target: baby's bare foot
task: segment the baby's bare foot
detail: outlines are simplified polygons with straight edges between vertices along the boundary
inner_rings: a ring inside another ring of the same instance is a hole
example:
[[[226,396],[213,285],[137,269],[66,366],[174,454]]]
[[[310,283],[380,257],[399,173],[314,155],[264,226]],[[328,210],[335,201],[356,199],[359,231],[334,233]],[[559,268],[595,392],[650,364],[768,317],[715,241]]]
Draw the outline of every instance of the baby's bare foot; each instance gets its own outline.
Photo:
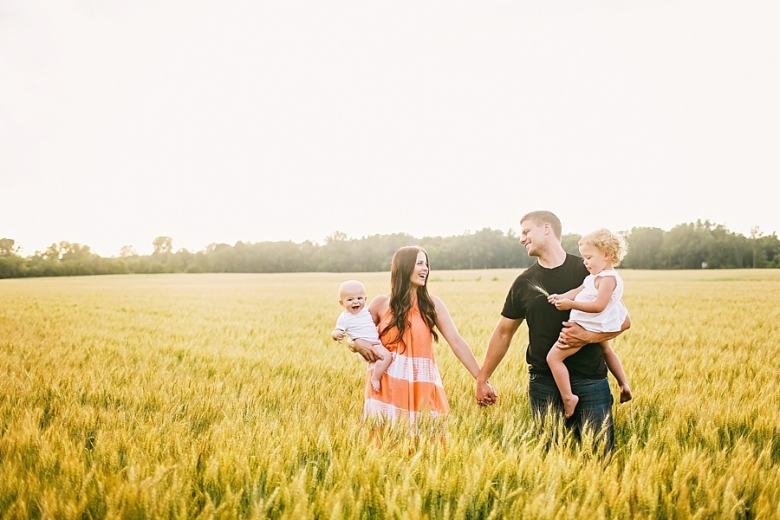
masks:
[[[372,378],[371,380],[371,384],[373,389],[375,392],[379,392],[380,386],[380,381],[381,380],[377,379],[376,380]]]
[[[573,415],[580,397],[573,394],[569,397],[563,398],[564,408],[564,412],[565,418],[569,419]]]

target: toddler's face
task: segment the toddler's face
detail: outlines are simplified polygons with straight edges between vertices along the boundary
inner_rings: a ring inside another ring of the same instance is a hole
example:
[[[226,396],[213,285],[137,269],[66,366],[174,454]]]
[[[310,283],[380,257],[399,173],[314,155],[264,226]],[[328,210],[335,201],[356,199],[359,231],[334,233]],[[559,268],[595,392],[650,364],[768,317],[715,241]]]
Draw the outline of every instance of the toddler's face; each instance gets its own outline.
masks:
[[[349,313],[355,314],[359,312],[364,308],[366,300],[366,296],[364,291],[356,291],[352,292],[341,293],[339,302],[345,309]]]
[[[579,250],[586,267],[591,274],[597,274],[609,266],[611,269],[611,263],[607,257],[607,255],[591,244],[586,243],[579,246]]]

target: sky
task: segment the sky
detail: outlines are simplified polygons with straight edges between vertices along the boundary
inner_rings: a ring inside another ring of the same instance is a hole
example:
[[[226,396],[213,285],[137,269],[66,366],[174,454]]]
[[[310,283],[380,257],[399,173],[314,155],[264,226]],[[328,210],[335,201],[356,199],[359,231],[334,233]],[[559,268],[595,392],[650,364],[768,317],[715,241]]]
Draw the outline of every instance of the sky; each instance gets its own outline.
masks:
[[[25,257],[61,241],[87,245],[101,256],[116,256],[124,245],[148,255],[157,236],[172,236],[174,249],[200,250],[212,243],[324,240],[338,230],[355,239],[377,234],[408,233],[416,237],[461,235],[487,228],[518,232],[520,216],[536,209],[552,210],[562,219],[564,233],[584,233],[601,226],[623,232],[635,227],[669,228],[702,219],[748,235],[755,225],[766,235],[780,230],[780,3],[775,0],[731,1],[357,1],[72,1],[0,0],[0,237],[15,239]]]

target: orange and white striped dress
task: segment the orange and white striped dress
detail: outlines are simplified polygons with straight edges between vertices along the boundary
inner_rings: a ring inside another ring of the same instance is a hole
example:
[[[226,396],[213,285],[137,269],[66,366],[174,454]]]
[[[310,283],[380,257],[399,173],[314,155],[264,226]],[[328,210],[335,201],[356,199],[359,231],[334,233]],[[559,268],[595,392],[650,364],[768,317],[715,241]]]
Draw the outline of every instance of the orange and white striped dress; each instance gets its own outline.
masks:
[[[444,390],[442,381],[434,357],[432,334],[415,303],[407,316],[410,324],[407,328],[401,341],[394,341],[384,345],[394,355],[394,359],[381,378],[379,393],[373,390],[370,380],[373,373],[373,363],[369,365],[365,388],[364,418],[380,416],[393,422],[402,417],[414,423],[418,413],[425,411],[433,417],[448,413],[450,409]],[[383,331],[390,321],[392,314],[389,308],[380,321],[379,330]],[[383,341],[393,340],[398,336],[395,326],[383,337]]]

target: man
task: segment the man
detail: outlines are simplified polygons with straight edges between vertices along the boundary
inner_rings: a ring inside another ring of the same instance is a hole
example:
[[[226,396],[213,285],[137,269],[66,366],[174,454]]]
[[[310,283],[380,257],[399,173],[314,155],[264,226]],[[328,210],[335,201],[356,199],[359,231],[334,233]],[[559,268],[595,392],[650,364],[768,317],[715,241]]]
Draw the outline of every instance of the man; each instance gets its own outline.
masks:
[[[542,292],[562,294],[581,285],[588,273],[581,258],[565,252],[561,244],[561,222],[553,213],[546,211],[534,211],[521,218],[520,242],[531,257],[537,257],[537,262],[518,276],[507,295],[500,319],[491,336],[483,365],[477,378],[476,393],[477,402],[482,405],[492,405],[498,397],[487,382],[507,352],[514,334],[525,319],[528,323],[529,341],[526,352],[526,360],[529,366],[529,398],[534,419],[542,422],[550,407],[563,418],[563,407],[560,394],[546,361],[549,350],[558,340],[569,348],[583,347],[565,360],[570,375],[572,390],[580,399],[573,415],[564,423],[579,436],[587,423],[597,431],[603,427],[603,438],[596,440],[599,444],[603,441],[604,453],[611,452],[615,443],[611,409],[613,400],[607,377],[607,369],[599,343],[615,337],[621,333],[595,333],[587,331],[578,325],[568,322],[569,311],[558,311]],[[621,332],[631,326],[627,316]]]

